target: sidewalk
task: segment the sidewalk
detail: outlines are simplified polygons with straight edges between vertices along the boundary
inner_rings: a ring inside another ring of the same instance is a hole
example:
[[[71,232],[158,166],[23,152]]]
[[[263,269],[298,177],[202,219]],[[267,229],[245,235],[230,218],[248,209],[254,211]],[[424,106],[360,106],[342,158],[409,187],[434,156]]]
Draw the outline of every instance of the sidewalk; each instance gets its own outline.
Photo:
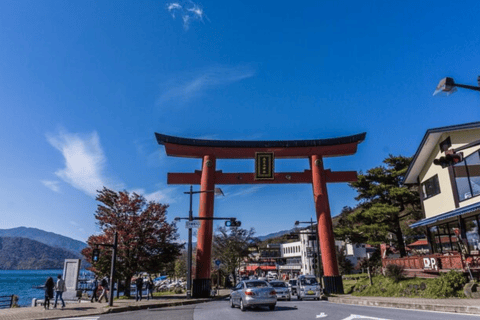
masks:
[[[121,300],[114,300],[113,307],[109,307],[107,303],[92,303],[88,302],[76,303],[67,303],[65,309],[53,309],[45,310],[42,306],[5,309],[0,309],[0,320],[27,320],[50,319],[57,319],[74,317],[97,316],[107,313],[120,312],[144,309],[153,308],[158,308],[182,305],[194,304],[206,302],[216,299],[221,299],[229,296],[231,290],[225,289],[220,289],[218,295],[213,298],[191,299],[186,299],[185,294],[181,294],[157,297],[148,301],[144,298],[142,301],[136,302],[135,299]]]
[[[329,297],[328,301],[333,303],[359,305],[366,306],[384,307],[423,310],[445,312],[472,314],[480,315],[480,299],[457,299],[453,298],[449,299],[434,299],[412,298],[373,297],[359,297],[348,295],[342,295],[335,297]]]

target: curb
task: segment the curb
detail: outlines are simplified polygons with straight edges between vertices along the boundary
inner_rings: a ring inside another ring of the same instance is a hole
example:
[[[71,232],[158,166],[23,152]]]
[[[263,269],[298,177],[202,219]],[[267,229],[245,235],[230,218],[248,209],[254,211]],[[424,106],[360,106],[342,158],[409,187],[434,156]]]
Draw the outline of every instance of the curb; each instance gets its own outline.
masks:
[[[372,301],[360,299],[356,299],[337,297],[329,297],[328,301],[333,303],[366,306],[395,308],[415,310],[432,311],[469,314],[480,314],[480,307],[474,306],[458,306],[435,304],[422,304],[402,302],[394,302]]]

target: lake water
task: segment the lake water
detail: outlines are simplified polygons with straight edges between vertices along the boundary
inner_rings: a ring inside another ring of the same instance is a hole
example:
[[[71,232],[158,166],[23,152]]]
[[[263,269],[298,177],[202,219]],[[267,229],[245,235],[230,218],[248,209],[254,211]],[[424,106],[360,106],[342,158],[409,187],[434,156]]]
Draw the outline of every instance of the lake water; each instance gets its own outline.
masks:
[[[33,286],[43,285],[48,277],[51,276],[55,281],[58,274],[63,274],[63,270],[0,270],[0,296],[10,295],[14,294],[18,296],[19,300],[18,304],[21,306],[30,306],[33,298],[42,299],[44,298],[44,289],[35,289],[31,287]]]

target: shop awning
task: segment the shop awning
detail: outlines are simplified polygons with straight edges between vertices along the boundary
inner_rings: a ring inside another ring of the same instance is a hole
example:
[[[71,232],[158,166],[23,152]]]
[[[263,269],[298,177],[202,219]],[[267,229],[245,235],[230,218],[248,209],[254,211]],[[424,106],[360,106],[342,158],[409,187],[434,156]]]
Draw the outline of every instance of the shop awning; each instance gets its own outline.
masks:
[[[276,270],[276,266],[264,266],[252,265],[250,266],[246,266],[246,270],[249,271],[254,271],[258,269],[260,269],[265,271]]]
[[[479,203],[475,203],[471,205],[453,210],[433,217],[423,219],[417,222],[410,225],[410,228],[415,228],[415,227],[431,225],[439,221],[465,214],[480,210],[480,201]]]

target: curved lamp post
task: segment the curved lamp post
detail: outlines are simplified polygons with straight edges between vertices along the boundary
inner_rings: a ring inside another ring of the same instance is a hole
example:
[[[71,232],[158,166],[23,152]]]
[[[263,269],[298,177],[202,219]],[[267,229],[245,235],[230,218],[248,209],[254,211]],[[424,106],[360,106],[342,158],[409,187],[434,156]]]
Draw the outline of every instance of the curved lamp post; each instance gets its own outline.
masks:
[[[468,89],[476,91],[480,91],[480,75],[477,79],[479,86],[474,86],[466,85],[455,83],[453,78],[447,77],[444,78],[439,82],[433,95],[436,95],[442,92],[446,94],[447,95],[449,95],[453,93],[457,90],[457,87]]]

